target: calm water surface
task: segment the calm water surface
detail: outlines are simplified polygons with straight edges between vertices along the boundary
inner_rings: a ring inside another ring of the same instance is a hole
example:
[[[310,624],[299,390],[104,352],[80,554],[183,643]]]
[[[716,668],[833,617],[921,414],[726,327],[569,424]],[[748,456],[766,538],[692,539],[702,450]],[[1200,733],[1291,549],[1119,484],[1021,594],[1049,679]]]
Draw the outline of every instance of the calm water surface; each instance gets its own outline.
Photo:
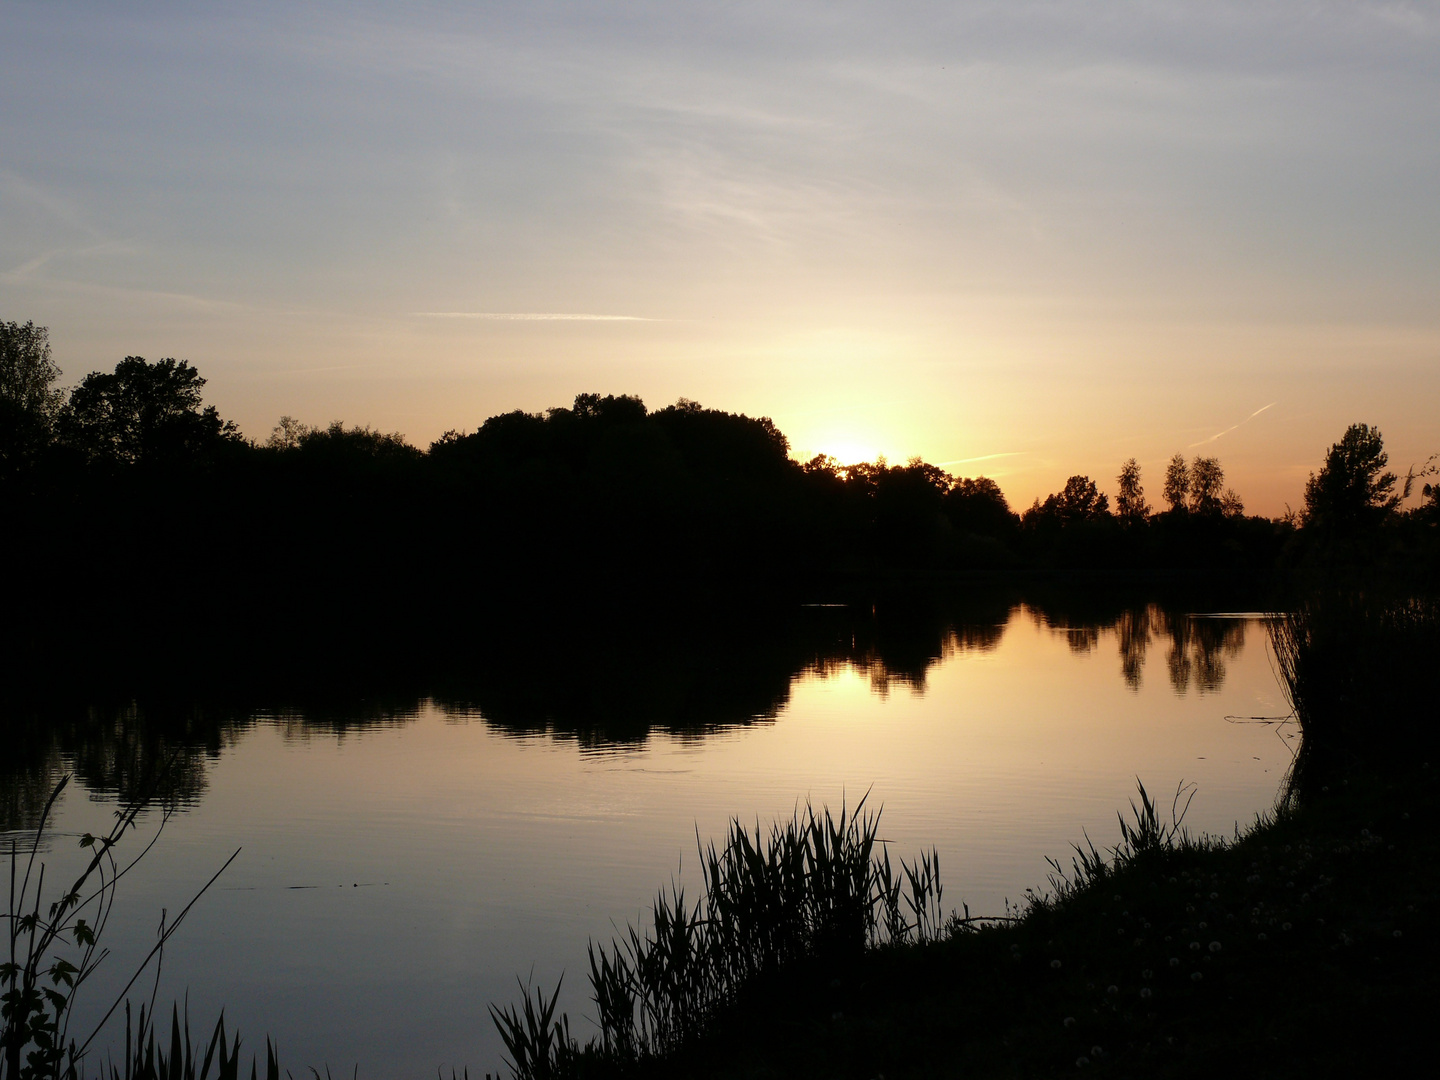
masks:
[[[1229,720],[1287,713],[1271,667],[1261,620],[1244,616],[1196,616],[1143,607],[1083,626],[1018,605],[995,621],[944,626],[921,661],[894,665],[858,647],[814,651],[767,711],[730,723],[678,724],[607,739],[604,731],[494,722],[482,709],[431,700],[389,711],[357,706],[354,724],[263,710],[209,735],[192,764],[188,799],[143,864],[127,879],[106,939],[115,952],[87,1000],[105,1000],[152,941],[162,907],[174,914],[236,847],[243,852],[167,947],[158,1000],[189,994],[192,1017],[213,1019],[221,1007],[252,1048],[268,1031],[295,1072],[310,1064],[372,1076],[429,1075],[441,1064],[495,1070],[502,1054],[485,1006],[517,997],[516,975],[550,988],[564,972],[562,1000],[585,1037],[585,942],[636,919],[660,885],[692,876],[696,839],[717,837],[731,816],[767,822],[805,802],[883,805],[882,834],[905,857],[933,845],[941,854],[945,906],[992,914],[1046,882],[1046,856],[1064,857],[1085,830],[1098,844],[1115,841],[1115,812],[1129,803],[1138,776],[1154,794],[1196,783],[1190,826],[1226,834],[1272,806],[1291,753],[1290,728]],[[58,809],[61,834],[101,830],[116,801],[96,782],[71,789]],[[54,864],[73,858],[63,837],[49,856]],[[52,768],[71,768],[78,751],[62,751]]]

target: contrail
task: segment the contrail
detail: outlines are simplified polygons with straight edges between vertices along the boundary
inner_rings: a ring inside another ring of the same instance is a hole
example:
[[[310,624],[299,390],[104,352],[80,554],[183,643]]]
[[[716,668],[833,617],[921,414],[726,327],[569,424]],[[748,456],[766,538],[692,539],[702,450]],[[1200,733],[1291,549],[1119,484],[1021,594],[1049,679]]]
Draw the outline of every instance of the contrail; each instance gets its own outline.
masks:
[[[417,317],[512,321],[657,321],[649,318],[626,315],[612,315],[581,313],[525,313],[442,311],[416,312]]]
[[[955,464],[964,464],[990,460],[1012,456],[1019,456],[1029,452],[1006,452],[996,453],[961,459],[955,459],[933,463],[937,466],[943,466]]]
[[[1233,431],[1255,417],[1272,407],[1278,402],[1272,402],[1256,410],[1240,422],[1206,439],[1191,444],[1186,448],[1192,448],[1208,444]]]

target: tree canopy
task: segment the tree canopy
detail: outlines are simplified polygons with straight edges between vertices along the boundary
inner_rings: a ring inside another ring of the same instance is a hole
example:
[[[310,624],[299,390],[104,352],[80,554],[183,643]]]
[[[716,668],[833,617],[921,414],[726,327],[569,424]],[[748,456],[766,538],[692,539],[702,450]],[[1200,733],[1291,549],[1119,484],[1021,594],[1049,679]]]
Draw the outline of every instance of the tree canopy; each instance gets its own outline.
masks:
[[[1041,518],[1052,518],[1063,526],[1104,520],[1109,517],[1109,501],[1107,495],[1100,492],[1095,482],[1086,475],[1070,476],[1061,492],[1049,496],[1031,511]]]
[[[1395,512],[1401,498],[1395,491],[1397,475],[1386,470],[1388,457],[1379,428],[1361,423],[1350,425],[1339,441],[1331,446],[1319,474],[1311,474],[1304,489],[1306,525],[1336,537],[1350,537],[1377,526]]]
[[[1131,458],[1123,464],[1117,479],[1116,515],[1123,520],[1129,522],[1143,521],[1151,510],[1145,500],[1144,488],[1141,483],[1141,473],[1139,465],[1135,458]]]
[[[60,417],[61,438],[92,461],[132,464],[165,460],[180,462],[202,454],[227,441],[239,442],[238,430],[232,422],[222,420],[214,406],[203,406],[202,391],[206,381],[188,362],[167,358],[152,363],[139,356],[127,356],[112,373],[94,372],[88,375],[72,393]]]
[[[1189,495],[1191,512],[1202,514],[1217,514],[1223,510],[1224,471],[1217,458],[1196,456],[1190,464],[1189,477]]]
[[[0,322],[0,467],[7,473],[13,472],[35,457],[48,442],[54,420],[63,400],[63,392],[52,387],[61,372],[51,359],[48,329],[32,323]]]

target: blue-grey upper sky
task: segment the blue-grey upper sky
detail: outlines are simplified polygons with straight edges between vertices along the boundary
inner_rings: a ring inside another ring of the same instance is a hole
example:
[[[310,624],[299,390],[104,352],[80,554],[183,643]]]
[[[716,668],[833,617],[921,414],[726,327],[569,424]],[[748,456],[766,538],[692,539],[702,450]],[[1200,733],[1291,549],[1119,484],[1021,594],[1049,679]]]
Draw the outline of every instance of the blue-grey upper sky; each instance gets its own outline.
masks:
[[[707,405],[773,416],[800,453],[922,455],[965,475],[994,475],[1018,505],[1084,471],[1111,486],[1120,460],[1139,457],[1153,489],[1170,453],[1215,453],[1252,509],[1278,513],[1350,421],[1380,424],[1400,470],[1440,447],[1440,5],[1428,3],[1050,3],[130,4],[11,3],[0,6],[0,318],[47,323],[68,382],[130,354],[188,357],[210,380],[208,398],[260,438],[280,416],[370,423],[423,441],[505,410],[565,404],[577,391],[636,392],[656,407],[684,394]]]

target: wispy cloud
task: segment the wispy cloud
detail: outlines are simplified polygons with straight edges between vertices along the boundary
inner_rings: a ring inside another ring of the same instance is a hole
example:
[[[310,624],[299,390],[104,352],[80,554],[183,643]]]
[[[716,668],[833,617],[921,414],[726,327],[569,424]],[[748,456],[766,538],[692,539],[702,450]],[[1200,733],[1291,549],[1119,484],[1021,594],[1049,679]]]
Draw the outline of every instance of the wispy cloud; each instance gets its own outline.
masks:
[[[194,309],[217,312],[258,310],[252,305],[244,302],[211,298],[193,294],[156,289],[135,288],[89,281],[55,278],[34,274],[32,266],[28,263],[11,272],[0,272],[0,284],[33,284],[64,294],[108,297],[133,302],[149,302],[175,309]]]
[[[508,321],[610,321],[628,322],[639,321],[646,322],[658,320],[638,316],[579,313],[516,313],[494,312],[432,312],[416,312],[417,317],[434,318]]]
[[[960,459],[955,459],[933,463],[940,467],[951,465],[965,464],[1023,455],[1030,452],[1024,450],[1017,452],[1003,452]]]
[[[1191,444],[1186,448],[1193,448],[1211,443],[1228,434],[1278,403],[1272,402],[1256,410],[1238,423],[1207,438]]]
[[[281,369],[269,373],[277,376],[286,375],[305,374],[346,370],[354,370],[366,365],[348,364],[333,365],[313,367]]]
[[[80,260],[106,256],[133,254],[136,249],[129,241],[111,240],[80,247],[59,247],[45,251],[6,271],[0,271],[0,281],[15,283],[34,281],[38,283],[55,283],[51,280],[47,280],[40,272],[53,263],[63,260]]]
[[[34,182],[10,169],[0,169],[0,191],[10,198],[26,204],[32,213],[38,210],[50,219],[68,229],[96,238],[100,236],[99,231],[88,222],[86,213],[80,204],[64,197],[45,185]]]

